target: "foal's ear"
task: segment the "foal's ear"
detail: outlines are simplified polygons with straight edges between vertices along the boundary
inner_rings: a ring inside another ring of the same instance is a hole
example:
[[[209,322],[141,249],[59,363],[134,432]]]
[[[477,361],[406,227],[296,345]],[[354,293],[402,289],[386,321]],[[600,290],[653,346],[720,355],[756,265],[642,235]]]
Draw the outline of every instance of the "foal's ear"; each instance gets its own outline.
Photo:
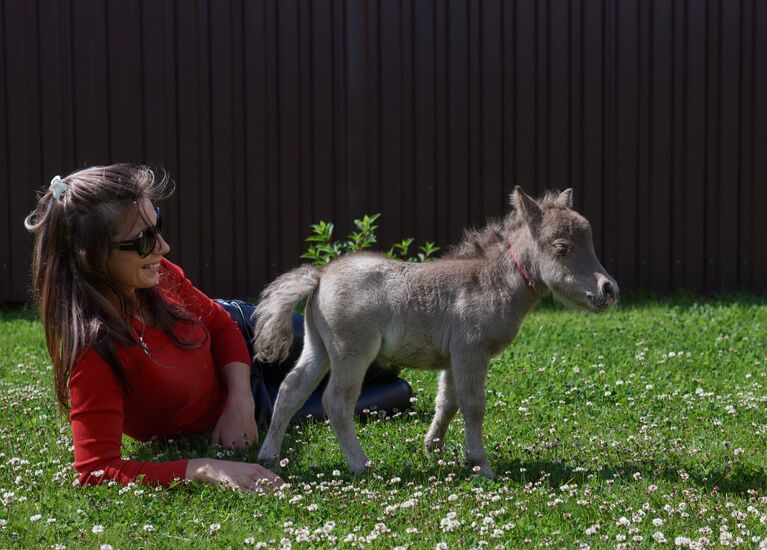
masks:
[[[568,188],[560,194],[557,200],[558,203],[568,208],[573,208],[573,188]]]
[[[538,203],[524,192],[519,186],[516,186],[510,197],[510,203],[520,214],[527,222],[536,222],[540,220],[542,216],[542,211]]]

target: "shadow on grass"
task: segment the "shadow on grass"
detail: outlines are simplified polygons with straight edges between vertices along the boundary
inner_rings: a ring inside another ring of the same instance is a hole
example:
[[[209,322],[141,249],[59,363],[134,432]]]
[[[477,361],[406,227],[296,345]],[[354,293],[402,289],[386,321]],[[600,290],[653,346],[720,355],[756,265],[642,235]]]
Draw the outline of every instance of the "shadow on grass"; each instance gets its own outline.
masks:
[[[522,484],[540,479],[544,476],[553,487],[559,487],[565,484],[574,483],[581,484],[588,483],[592,476],[599,480],[634,483],[633,474],[638,473],[645,482],[666,482],[688,486],[697,485],[702,492],[713,494],[745,495],[749,490],[764,491],[767,487],[767,473],[765,469],[746,464],[725,464],[708,471],[684,471],[683,465],[665,464],[661,465],[628,463],[622,466],[609,466],[596,471],[566,465],[558,461],[527,461],[516,459],[495,465],[496,473]],[[681,477],[687,475],[686,480]]]
[[[716,307],[728,307],[736,304],[744,306],[767,306],[767,293],[760,294],[743,292],[730,292],[711,295],[697,294],[687,291],[680,290],[668,295],[660,295],[651,293],[647,291],[634,291],[622,294],[617,308],[631,310],[649,307],[662,307],[675,308],[684,310],[705,305]],[[548,292],[534,309],[542,311],[573,310],[573,307],[561,304]]]
[[[28,321],[39,321],[39,314],[38,309],[21,304],[16,304],[0,303],[0,322],[5,321],[23,320]]]
[[[698,468],[688,471],[689,465],[627,462],[619,466],[609,466],[596,470],[570,465],[559,459],[543,460],[513,458],[509,460],[490,459],[498,480],[508,480],[520,486],[543,479],[554,488],[567,484],[585,485],[597,480],[626,484],[640,483],[632,477],[638,472],[643,483],[669,483],[686,488],[697,486],[701,492],[713,495],[734,495],[745,496],[749,490],[767,492],[767,469],[746,463],[724,463],[710,469]],[[403,464],[400,457],[389,463],[378,458],[369,472],[360,477],[349,474],[341,447],[335,442],[334,447],[325,450],[335,458],[328,464],[321,465],[311,464],[305,467],[289,466],[280,473],[294,481],[307,482],[320,478],[333,479],[333,470],[341,471],[341,478],[350,482],[368,480],[373,476],[384,480],[398,477],[403,483],[412,482],[419,484],[429,483],[433,478],[442,479],[452,473],[456,481],[478,479],[467,466],[461,466],[459,446],[451,446],[452,453],[447,451],[430,458],[423,449]],[[158,441],[135,445],[129,452],[133,460],[172,460],[203,457],[256,463],[260,444],[245,450],[228,451],[209,445],[210,434],[199,434],[195,436],[181,438],[170,443]],[[288,432],[283,450],[291,448],[290,452],[283,452],[283,457],[288,456],[294,465],[302,461],[306,447],[302,445],[290,445],[298,435],[295,425]],[[453,465],[437,465],[441,457]]]

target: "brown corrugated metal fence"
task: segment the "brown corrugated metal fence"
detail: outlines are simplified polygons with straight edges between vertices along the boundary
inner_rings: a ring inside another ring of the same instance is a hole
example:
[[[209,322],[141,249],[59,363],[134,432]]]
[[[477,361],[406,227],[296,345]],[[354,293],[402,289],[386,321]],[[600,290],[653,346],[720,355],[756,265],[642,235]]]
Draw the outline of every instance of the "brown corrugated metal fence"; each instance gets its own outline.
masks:
[[[764,290],[767,286],[766,234],[757,211],[767,205],[767,2],[759,0],[431,0],[269,0],[255,1],[109,0],[1,0],[0,21],[0,301],[14,301],[26,298],[30,242],[21,224],[36,194],[52,177],[89,164],[142,160],[165,165],[179,185],[165,210],[172,257],[202,289],[216,296],[254,296],[274,275],[297,264],[310,223],[332,219],[343,234],[361,214],[381,212],[379,239],[384,246],[408,235],[445,246],[459,239],[463,227],[502,214],[514,184],[534,193],[573,186],[577,206],[593,223],[598,254],[625,289]]]

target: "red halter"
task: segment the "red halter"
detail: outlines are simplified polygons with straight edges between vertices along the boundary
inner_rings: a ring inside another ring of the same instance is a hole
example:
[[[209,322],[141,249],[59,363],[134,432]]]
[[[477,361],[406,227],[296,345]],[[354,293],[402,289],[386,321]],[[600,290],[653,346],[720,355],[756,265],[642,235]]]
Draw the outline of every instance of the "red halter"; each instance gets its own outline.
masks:
[[[509,244],[509,250],[514,260],[517,270],[520,274],[530,290],[535,293],[536,289],[524,271],[513,249],[512,241],[510,239]]]

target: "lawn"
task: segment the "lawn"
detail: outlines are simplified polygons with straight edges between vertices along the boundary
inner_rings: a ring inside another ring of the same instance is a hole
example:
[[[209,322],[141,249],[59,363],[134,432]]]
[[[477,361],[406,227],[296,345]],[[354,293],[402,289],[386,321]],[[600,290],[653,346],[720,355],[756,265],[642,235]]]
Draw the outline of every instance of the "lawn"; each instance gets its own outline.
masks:
[[[633,298],[606,315],[593,316],[545,303],[527,318],[515,343],[492,363],[488,385],[485,438],[496,480],[481,479],[463,466],[463,425],[459,416],[451,426],[445,451],[438,457],[426,457],[421,444],[433,410],[436,381],[434,373],[406,372],[415,394],[412,410],[383,418],[372,415],[358,427],[361,440],[375,466],[370,474],[357,478],[347,474],[343,457],[328,425],[319,422],[290,430],[286,445],[285,489],[270,495],[243,494],[198,484],[159,490],[142,486],[75,488],[69,424],[55,412],[50,365],[33,311],[0,314],[0,548],[65,546],[69,548],[244,547],[299,547],[444,548],[489,546],[620,547],[736,545],[758,546],[767,534],[767,297],[743,296],[709,299],[678,296],[669,299]],[[203,438],[141,445],[125,440],[124,455],[153,460],[205,455],[254,460],[257,450],[230,454],[208,446]]]

